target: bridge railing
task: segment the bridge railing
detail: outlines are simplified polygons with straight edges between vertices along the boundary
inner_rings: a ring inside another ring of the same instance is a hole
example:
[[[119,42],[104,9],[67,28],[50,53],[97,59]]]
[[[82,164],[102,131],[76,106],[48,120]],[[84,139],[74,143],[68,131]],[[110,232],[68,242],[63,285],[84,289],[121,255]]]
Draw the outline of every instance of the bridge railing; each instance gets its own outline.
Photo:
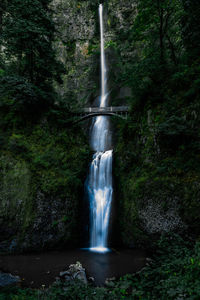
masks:
[[[127,112],[129,111],[129,107],[127,106],[111,106],[109,107],[93,107],[83,108],[79,110],[79,113],[93,113],[110,112]]]
[[[108,107],[94,107],[82,108],[77,110],[71,113],[74,115],[74,119],[73,123],[77,123],[84,120],[98,116],[104,115],[111,116],[115,116],[119,117],[123,119],[127,119],[129,108],[128,106],[112,106]]]

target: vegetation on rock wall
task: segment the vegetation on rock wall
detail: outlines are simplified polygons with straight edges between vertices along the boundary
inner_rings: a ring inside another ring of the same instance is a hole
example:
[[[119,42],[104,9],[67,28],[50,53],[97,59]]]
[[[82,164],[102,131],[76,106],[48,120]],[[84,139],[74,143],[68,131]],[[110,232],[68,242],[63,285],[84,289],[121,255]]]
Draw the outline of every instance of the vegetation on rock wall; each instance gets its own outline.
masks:
[[[199,113],[200,109],[199,102],[199,57],[197,53],[199,48],[198,39],[194,39],[199,33],[199,22],[196,17],[199,13],[199,7],[196,1],[150,1],[137,0],[138,12],[134,24],[125,33],[129,43],[122,45],[120,38],[115,50],[120,49],[122,53],[132,48],[132,55],[129,61],[125,60],[118,50],[120,63],[121,60],[121,73],[116,79],[119,86],[127,86],[132,89],[132,97],[128,98],[131,106],[131,112],[127,122],[116,123],[117,144],[115,151],[116,160],[115,169],[119,198],[121,230],[122,240],[127,244],[146,243],[150,234],[156,236],[162,232],[176,231],[180,233],[186,230],[197,237],[200,233],[200,219],[198,213],[200,206],[200,162],[199,158],[200,142],[199,128],[200,122]]]
[[[59,244],[76,244],[80,241],[77,233],[79,226],[78,222],[81,202],[83,193],[84,181],[86,177],[90,154],[86,139],[79,128],[63,128],[59,126],[49,118],[24,129],[9,130],[2,146],[0,161],[1,178],[0,183],[1,192],[0,215],[2,250],[6,250],[39,249],[53,246]]]
[[[48,6],[51,1],[37,0],[33,2],[28,0],[24,2],[12,0],[13,1],[3,1],[1,8],[1,48],[0,55],[1,59],[0,72],[0,144],[1,148],[0,161],[0,188],[1,192],[0,213],[0,247],[2,251],[29,250],[46,248],[61,244],[77,244],[79,239],[78,232],[79,225],[78,221],[80,209],[79,203],[82,199],[84,182],[87,172],[89,153],[88,143],[80,127],[72,127],[68,121],[69,113],[66,103],[62,104],[53,87],[53,82],[61,83],[61,75],[64,67],[57,60],[53,46],[55,35],[55,27],[52,18],[52,13]]]

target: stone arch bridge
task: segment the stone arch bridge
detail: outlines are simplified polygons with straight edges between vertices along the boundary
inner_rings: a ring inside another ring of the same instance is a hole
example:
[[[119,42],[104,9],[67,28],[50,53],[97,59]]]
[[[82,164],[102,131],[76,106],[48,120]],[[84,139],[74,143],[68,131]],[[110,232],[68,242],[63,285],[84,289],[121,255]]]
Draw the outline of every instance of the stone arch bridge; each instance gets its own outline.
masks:
[[[127,119],[129,108],[128,106],[112,106],[110,107],[95,107],[83,108],[77,111],[75,111],[73,112],[74,116],[74,122],[77,123],[94,117],[101,116],[113,116],[118,117],[123,119]]]

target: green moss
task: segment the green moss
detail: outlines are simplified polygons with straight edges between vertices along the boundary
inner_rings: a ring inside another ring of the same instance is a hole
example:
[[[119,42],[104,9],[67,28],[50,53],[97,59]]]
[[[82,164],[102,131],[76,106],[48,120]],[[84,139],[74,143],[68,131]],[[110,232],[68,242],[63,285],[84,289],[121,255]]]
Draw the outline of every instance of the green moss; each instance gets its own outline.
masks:
[[[79,222],[79,211],[82,199],[84,184],[90,158],[90,151],[88,146],[88,142],[80,128],[70,128],[62,129],[56,126],[51,127],[50,123],[46,123],[41,126],[41,124],[32,126],[32,128],[26,128],[26,131],[19,129],[11,133],[5,145],[5,150],[0,159],[0,223],[5,235],[5,239],[16,238],[22,244],[26,238],[31,239],[35,231],[40,230],[40,235],[45,230],[45,226],[52,229],[57,228],[59,237],[56,242],[63,242],[71,240],[77,241]],[[52,230],[52,240],[55,233]],[[48,210],[51,206],[54,211]],[[43,221],[45,225],[40,225]],[[9,235],[6,234],[9,229]],[[51,203],[53,200],[55,204]]]
[[[134,111],[129,120],[123,123],[118,122],[116,135],[117,135],[114,170],[117,182],[116,186],[120,210],[119,221],[121,228],[122,238],[125,244],[131,244],[136,242],[140,242],[150,239],[144,228],[139,217],[139,212],[147,205],[149,200],[154,205],[158,205],[164,213],[171,209],[176,211],[187,228],[198,236],[200,233],[200,219],[198,214],[199,208],[199,177],[200,179],[198,153],[196,150],[199,146],[198,142],[193,142],[192,128],[189,129],[189,123],[185,123],[183,128],[181,118],[166,119],[166,102],[162,108],[161,104],[149,113],[146,109],[143,113]],[[166,129],[166,135],[160,133],[164,131]],[[195,136],[196,141],[199,136]]]
[[[28,200],[31,196],[30,189],[30,172],[26,162],[22,160],[16,160],[11,156],[4,155],[0,157],[1,179],[1,212],[3,212],[3,215],[8,217],[12,219],[24,206]],[[24,213],[28,213],[28,210],[25,210]]]

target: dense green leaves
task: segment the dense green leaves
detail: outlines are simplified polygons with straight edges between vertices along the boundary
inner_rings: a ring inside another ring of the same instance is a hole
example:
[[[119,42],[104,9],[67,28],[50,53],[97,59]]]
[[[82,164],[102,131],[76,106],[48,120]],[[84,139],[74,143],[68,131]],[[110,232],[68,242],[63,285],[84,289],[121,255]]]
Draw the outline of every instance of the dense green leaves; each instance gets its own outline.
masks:
[[[41,111],[45,109],[55,101],[55,95],[53,89],[53,80],[61,81],[61,75],[63,70],[62,66],[56,59],[52,44],[54,37],[55,29],[52,17],[52,13],[48,6],[51,1],[37,0],[32,1],[28,0],[23,1],[15,0],[3,1],[1,9],[1,33],[0,42],[1,46],[0,59],[2,69],[0,78],[1,84],[0,95],[1,107],[6,111],[6,106],[12,104],[11,110],[15,115],[14,110],[18,115],[21,111],[21,119],[28,113],[40,109]]]
[[[192,58],[199,55],[200,43],[199,37],[200,31],[200,21],[199,23],[200,10],[199,1],[197,0],[182,0],[183,5],[184,9],[184,15],[182,19],[182,26],[183,38],[186,48],[187,46],[189,56]]]
[[[151,205],[162,204],[165,210],[170,209],[174,211],[176,205],[180,217],[185,223],[189,232],[193,232],[197,238],[200,232],[200,219],[195,211],[200,210],[199,199],[200,162],[199,156],[200,148],[200,136],[199,129],[200,125],[199,54],[199,5],[199,1],[144,0],[137,0],[137,14],[133,23],[128,30],[128,34],[124,31],[120,32],[116,48],[120,62],[119,66],[121,71],[115,80],[119,86],[128,87],[132,90],[132,96],[127,99],[132,109],[127,122],[117,122],[116,133],[117,138],[115,160],[116,189],[119,197],[119,219],[121,236],[124,243],[130,245],[137,243],[148,247],[149,231],[144,229],[145,221],[140,219],[140,214],[150,201]],[[150,214],[147,219],[153,219]],[[126,57],[125,53],[130,53]],[[177,228],[172,230],[182,230]]]

